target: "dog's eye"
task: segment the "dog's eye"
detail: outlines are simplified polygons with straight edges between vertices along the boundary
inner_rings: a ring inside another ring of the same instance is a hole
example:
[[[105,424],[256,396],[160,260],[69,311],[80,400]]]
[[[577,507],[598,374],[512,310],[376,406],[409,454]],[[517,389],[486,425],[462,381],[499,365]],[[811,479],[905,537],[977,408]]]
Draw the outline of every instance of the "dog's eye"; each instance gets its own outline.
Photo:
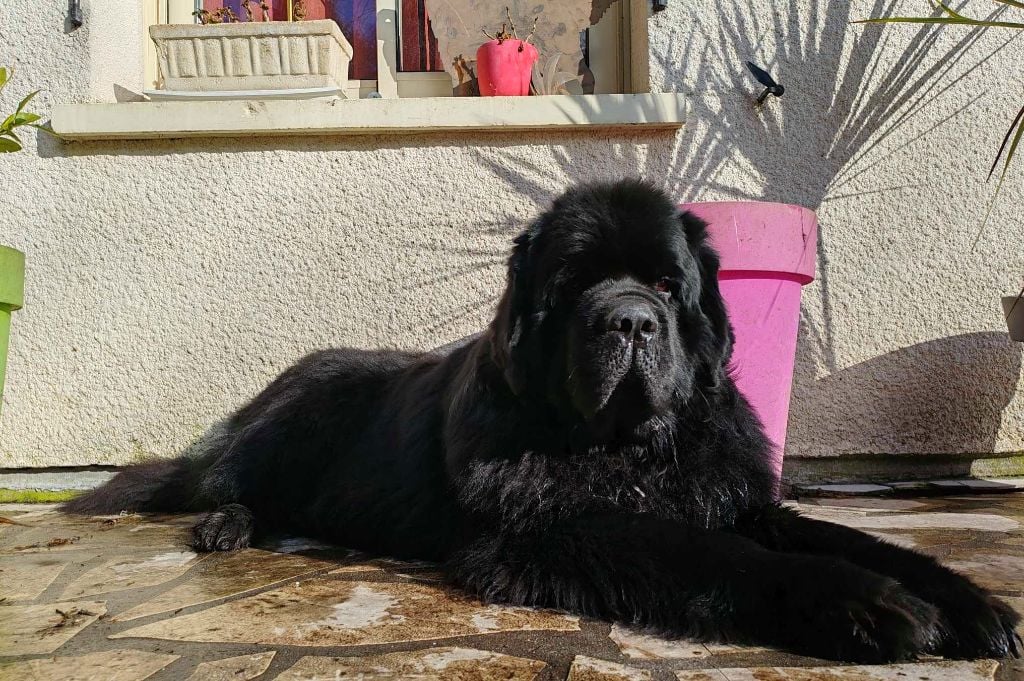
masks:
[[[654,290],[667,297],[673,295],[674,283],[671,279],[666,277],[659,280],[654,284]]]

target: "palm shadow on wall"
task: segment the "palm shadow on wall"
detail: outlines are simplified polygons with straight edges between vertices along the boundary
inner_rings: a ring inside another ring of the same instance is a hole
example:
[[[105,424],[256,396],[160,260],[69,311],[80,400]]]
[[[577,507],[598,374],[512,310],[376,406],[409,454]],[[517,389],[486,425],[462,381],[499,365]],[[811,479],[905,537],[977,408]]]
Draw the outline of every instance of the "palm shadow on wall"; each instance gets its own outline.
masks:
[[[967,30],[949,47],[937,48],[941,28],[902,26],[898,32],[875,25],[851,26],[852,21],[873,16],[893,16],[896,2],[875,0],[868,10],[852,10],[849,0],[790,0],[765,15],[752,0],[717,5],[719,10],[672,27],[667,49],[651,55],[651,74],[668,89],[689,93],[689,128],[679,137],[608,138],[606,159],[576,156],[570,146],[551,147],[551,163],[529,163],[481,152],[478,163],[516,191],[526,190],[541,208],[565,186],[604,175],[639,175],[660,184],[682,201],[752,200],[794,203],[817,209],[828,202],[912,190],[913,185],[863,186],[867,173],[909,146],[923,143],[934,130],[964,116],[983,93],[954,108],[942,101],[1010,41],[987,53],[971,51],[984,29]],[[881,443],[889,429],[917,452],[992,451],[1003,411],[1013,394],[1021,370],[1019,354],[1000,334],[966,334],[908,347],[841,372],[835,357],[829,259],[829,224],[822,223],[817,251],[820,324],[803,320],[793,399],[793,412],[809,411],[826,402],[836,405],[836,422],[818,433],[799,423],[791,442],[803,439],[844,452],[842,430],[863,427],[863,441]],[[743,63],[749,60],[767,67],[787,88],[786,96],[759,109],[753,105],[759,89]],[[885,406],[892,418],[859,422],[837,400],[849,390],[868,403]],[[937,106],[949,112],[927,128],[911,134],[921,114]],[[969,358],[956,378],[948,378],[950,356]],[[833,375],[816,381],[812,366],[826,367]],[[986,385],[972,385],[971,376],[999,377]],[[892,61],[890,40],[905,47]],[[888,385],[879,385],[876,375],[889,375]],[[837,37],[853,42],[845,52]]]
[[[775,201],[818,208],[828,201],[914,188],[910,185],[879,187],[857,192],[850,188],[855,180],[905,147],[920,141],[935,129],[962,115],[981,95],[895,148],[883,143],[954,89],[992,56],[993,52],[965,66],[972,45],[981,37],[982,29],[970,30],[948,50],[933,51],[939,31],[928,25],[897,36],[877,25],[851,26],[851,21],[869,16],[892,16],[894,3],[876,0],[868,13],[854,15],[847,0],[813,0],[807,13],[800,12],[806,0],[793,0],[767,17],[760,16],[752,0],[742,3],[722,3],[718,12],[673,29],[667,49],[651,55],[651,72],[664,78],[665,89],[689,92],[690,122],[682,136],[643,136],[632,143],[623,137],[609,137],[606,159],[582,157],[563,145],[550,147],[551,163],[537,164],[493,154],[478,154],[479,164],[517,191],[527,191],[541,208],[564,187],[609,175],[638,175],[660,184],[683,202],[711,199]],[[829,301],[828,225],[822,224],[818,248],[818,275],[825,319],[825,334],[814,341],[829,368],[836,368],[829,336],[832,312]],[[786,97],[758,109],[753,104],[759,89],[743,63],[748,60],[768,66],[787,87]],[[889,39],[907,42],[901,57],[889,67],[880,57]],[[845,61],[842,47],[830,40],[850,33],[854,43]],[[716,36],[705,44],[697,44],[702,36]],[[638,151],[637,144],[644,144],[649,153]]]

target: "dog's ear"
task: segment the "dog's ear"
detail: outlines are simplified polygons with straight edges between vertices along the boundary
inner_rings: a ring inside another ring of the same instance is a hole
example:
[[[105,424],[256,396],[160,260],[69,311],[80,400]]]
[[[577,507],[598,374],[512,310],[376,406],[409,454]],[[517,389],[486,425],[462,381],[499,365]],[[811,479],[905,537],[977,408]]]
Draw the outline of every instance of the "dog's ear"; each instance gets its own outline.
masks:
[[[699,305],[710,326],[710,338],[702,339],[702,354],[707,360],[705,383],[707,388],[714,389],[718,386],[726,374],[734,342],[734,336],[718,283],[719,265],[719,256],[708,242],[706,223],[689,212],[681,212],[680,218],[690,249],[698,265],[701,282]]]
[[[520,350],[522,338],[529,320],[531,307],[531,298],[529,280],[529,255],[533,230],[532,228],[516,237],[513,250],[508,262],[506,288],[497,307],[497,312],[492,327],[491,347],[493,360],[502,370],[513,393],[520,394],[524,388],[526,377]]]

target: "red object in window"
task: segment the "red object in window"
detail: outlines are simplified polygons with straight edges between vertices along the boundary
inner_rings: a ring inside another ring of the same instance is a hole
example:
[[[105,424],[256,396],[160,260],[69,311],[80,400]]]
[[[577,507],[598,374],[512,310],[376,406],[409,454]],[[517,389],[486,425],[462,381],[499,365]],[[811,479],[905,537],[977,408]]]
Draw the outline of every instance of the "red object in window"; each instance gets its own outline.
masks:
[[[518,39],[495,40],[483,43],[477,50],[477,71],[480,96],[525,96],[530,94],[532,68],[539,56],[535,46]]]
[[[437,72],[445,70],[438,49],[438,44],[431,27],[429,18],[424,5],[424,0],[401,0],[401,48],[400,71],[407,72]]]

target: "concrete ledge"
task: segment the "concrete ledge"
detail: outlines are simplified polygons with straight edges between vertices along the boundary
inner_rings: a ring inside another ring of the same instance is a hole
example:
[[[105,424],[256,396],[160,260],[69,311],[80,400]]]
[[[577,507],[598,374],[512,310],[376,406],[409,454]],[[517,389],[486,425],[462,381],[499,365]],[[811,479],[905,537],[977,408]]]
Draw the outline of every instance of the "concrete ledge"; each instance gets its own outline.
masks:
[[[871,454],[813,458],[788,457],[784,460],[783,483],[791,486],[807,485],[855,483],[877,483],[886,484],[894,480],[928,480],[932,479],[972,477],[979,478],[1024,476],[1024,452],[1009,452],[982,456],[963,454],[938,455],[934,454]]]
[[[62,105],[55,108],[50,125],[59,136],[69,140],[135,139],[263,135],[329,135],[398,134],[492,130],[512,131],[539,130],[639,128],[649,130],[674,130],[684,125],[687,102],[682,94],[623,94],[572,96],[472,98],[441,97],[435,98],[283,101],[182,101]]]

